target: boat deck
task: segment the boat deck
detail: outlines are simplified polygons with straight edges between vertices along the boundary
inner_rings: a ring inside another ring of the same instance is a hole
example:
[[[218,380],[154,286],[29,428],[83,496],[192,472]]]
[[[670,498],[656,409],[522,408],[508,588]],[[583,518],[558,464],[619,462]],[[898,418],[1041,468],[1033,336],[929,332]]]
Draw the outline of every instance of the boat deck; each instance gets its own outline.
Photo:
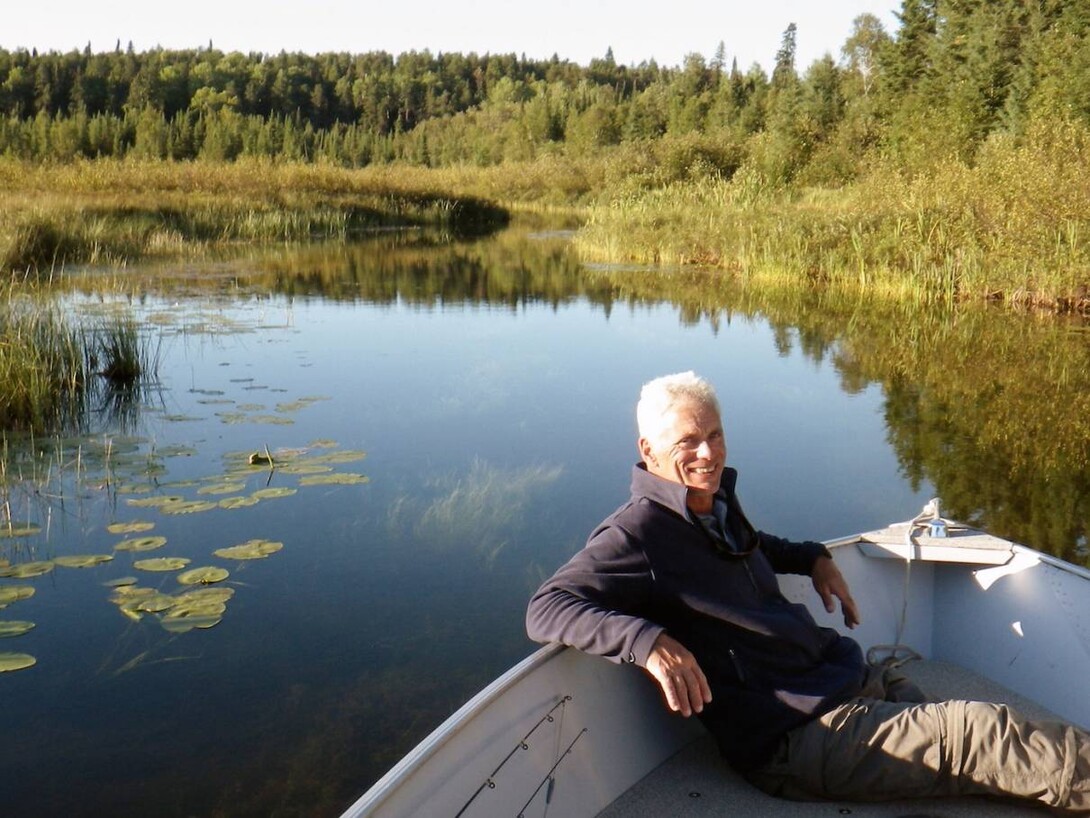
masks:
[[[679,752],[630,789],[599,814],[599,818],[703,818],[707,816],[776,816],[780,818],[812,818],[847,815],[870,818],[919,818],[1042,815],[1041,809],[978,798],[943,798],[875,803],[841,802],[794,802],[770,797],[751,786],[722,762],[710,736],[705,736]],[[901,669],[932,697],[942,699],[966,699],[1009,703],[1029,717],[1043,719],[1056,718],[1039,705],[985,678],[948,663],[928,661],[908,663]]]

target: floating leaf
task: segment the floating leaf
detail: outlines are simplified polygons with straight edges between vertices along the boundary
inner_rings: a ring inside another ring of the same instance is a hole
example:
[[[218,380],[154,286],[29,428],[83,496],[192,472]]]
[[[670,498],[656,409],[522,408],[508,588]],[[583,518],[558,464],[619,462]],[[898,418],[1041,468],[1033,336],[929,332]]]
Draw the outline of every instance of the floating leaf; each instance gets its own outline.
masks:
[[[334,470],[332,466],[323,465],[315,463],[293,463],[281,467],[280,471],[287,474],[302,475],[328,473]]]
[[[154,558],[135,561],[134,567],[141,570],[158,572],[173,571],[179,570],[189,564],[190,560],[186,558]]]
[[[272,425],[292,425],[296,422],[291,418],[273,415],[253,415],[248,417],[248,420],[253,423]]]
[[[19,670],[31,667],[36,663],[36,659],[28,654],[18,653],[0,653],[0,672],[6,672]]]
[[[167,543],[167,538],[163,536],[148,536],[144,537],[126,539],[115,545],[114,550],[119,551],[144,552],[157,549],[161,547]]]
[[[176,597],[179,605],[186,604],[190,602],[205,601],[228,602],[235,594],[235,590],[228,587],[204,587],[180,592]]]
[[[153,522],[139,521],[133,521],[129,522],[123,522],[113,523],[107,526],[107,532],[114,534],[120,534],[137,533],[153,529],[155,525]]]
[[[225,579],[229,576],[229,572],[225,569],[213,566],[192,569],[181,574],[177,578],[178,582],[185,585],[202,584],[209,584],[221,581]]]
[[[0,586],[0,606],[5,606],[14,602],[28,598],[34,595],[37,590],[31,586],[6,586]]]
[[[160,507],[167,504],[179,503],[184,501],[184,497],[173,495],[161,495],[156,497],[126,500],[127,504],[134,507]]]
[[[266,409],[265,404],[248,403],[243,404],[238,404],[236,408],[240,411],[245,412],[262,411]]]
[[[208,501],[181,501],[162,505],[159,510],[165,514],[178,515],[202,512],[213,509],[218,507],[217,503]]]
[[[223,619],[219,615],[196,615],[176,616],[168,615],[159,620],[161,625],[165,630],[174,633],[182,633],[190,631],[196,628],[207,629],[215,626]]]
[[[241,544],[215,550],[212,554],[222,558],[238,560],[245,560],[262,559],[273,553],[280,551],[283,547],[283,543],[258,539],[253,539]]]
[[[55,564],[51,561],[34,561],[7,567],[8,568],[0,569],[0,577],[25,578],[31,578],[40,576],[52,571]]]
[[[18,621],[14,620],[4,621],[0,620],[0,638],[13,637],[22,635],[28,632],[35,627],[35,623],[27,621]]]
[[[225,483],[207,486],[198,489],[197,493],[204,495],[229,494],[243,491],[246,487],[245,483]]]
[[[91,555],[82,555],[62,556],[54,559],[55,564],[63,567],[74,568],[84,568],[93,567],[113,560],[113,556],[104,554],[95,554]]]
[[[116,494],[146,494],[152,492],[152,486],[147,484],[121,484],[115,488]],[[126,501],[132,504],[136,504],[136,501]]]
[[[103,583],[106,587],[119,588],[135,585],[139,580],[135,577],[128,576],[124,577],[113,579]]]
[[[320,485],[349,485],[364,484],[369,482],[369,478],[363,475],[355,473],[336,473],[338,474],[314,475],[301,477],[299,481],[301,485],[305,486]]]
[[[226,610],[225,602],[214,599],[195,599],[175,600],[168,615],[173,617],[192,616],[221,616]]]
[[[270,487],[255,490],[250,496],[262,499],[267,499],[282,498],[296,494],[298,489],[289,487]]]
[[[363,460],[366,456],[366,452],[355,450],[345,450],[338,452],[332,452],[327,454],[314,456],[311,461],[316,463],[343,464]]]
[[[328,439],[317,439],[309,443],[309,447],[319,449],[327,449],[336,448],[339,444],[335,441]]]
[[[231,497],[222,499],[217,503],[221,508],[232,509],[256,505],[260,502],[260,498],[249,496],[247,497]]]
[[[169,595],[160,593],[156,593],[140,599],[135,606],[135,610],[152,613],[157,613],[165,611],[174,607],[176,603],[175,598]]]
[[[41,527],[36,524],[28,522],[23,523],[11,522],[0,523],[0,538],[10,538],[30,536],[41,532]]]

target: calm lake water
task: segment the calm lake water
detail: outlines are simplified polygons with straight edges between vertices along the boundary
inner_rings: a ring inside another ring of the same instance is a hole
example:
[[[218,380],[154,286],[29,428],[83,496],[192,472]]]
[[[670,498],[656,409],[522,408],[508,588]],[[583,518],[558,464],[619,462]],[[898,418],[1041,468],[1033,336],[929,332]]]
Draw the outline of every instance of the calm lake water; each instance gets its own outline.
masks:
[[[947,510],[1072,559],[1085,560],[1087,516],[1087,334],[1080,324],[995,314],[909,321],[815,300],[756,301],[696,273],[651,276],[637,271],[586,270],[572,256],[567,235],[516,228],[466,243],[396,233],[347,247],[310,248],[190,269],[178,266],[133,272],[127,295],[103,294],[89,278],[71,300],[83,315],[133,313],[158,348],[160,383],[139,401],[95,414],[89,437],[37,442],[35,456],[11,446],[4,499],[15,522],[37,524],[40,532],[0,540],[0,556],[17,565],[69,555],[111,554],[111,562],[0,582],[36,591],[2,611],[0,619],[35,622],[32,632],[0,641],[0,649],[34,655],[32,668],[1,675],[0,803],[6,816],[336,816],[403,754],[490,679],[534,649],[522,630],[526,599],[541,580],[580,546],[591,528],[625,498],[635,449],[634,402],[644,380],[691,368],[718,384],[740,495],[756,525],[789,538],[830,538],[910,518],[936,493]],[[135,564],[164,556],[227,569],[231,596],[217,625],[177,634],[108,583],[135,576],[139,587],[173,595],[185,590],[177,572],[149,572]],[[258,538],[284,545],[266,558],[241,561],[213,553]],[[111,533],[109,525],[147,523],[141,532]],[[277,468],[247,461],[269,449]]]

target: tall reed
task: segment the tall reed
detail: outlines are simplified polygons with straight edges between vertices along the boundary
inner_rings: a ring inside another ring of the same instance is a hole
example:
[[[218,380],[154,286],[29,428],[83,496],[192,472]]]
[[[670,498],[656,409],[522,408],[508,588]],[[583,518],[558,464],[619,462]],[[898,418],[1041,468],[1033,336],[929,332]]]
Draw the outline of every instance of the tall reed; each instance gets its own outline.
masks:
[[[63,310],[46,288],[27,284],[16,287],[9,284],[0,287],[0,430],[49,431],[80,428],[92,410],[106,409],[115,413],[130,403],[138,403],[142,388],[156,377],[160,356],[130,318],[120,318],[85,327]]]

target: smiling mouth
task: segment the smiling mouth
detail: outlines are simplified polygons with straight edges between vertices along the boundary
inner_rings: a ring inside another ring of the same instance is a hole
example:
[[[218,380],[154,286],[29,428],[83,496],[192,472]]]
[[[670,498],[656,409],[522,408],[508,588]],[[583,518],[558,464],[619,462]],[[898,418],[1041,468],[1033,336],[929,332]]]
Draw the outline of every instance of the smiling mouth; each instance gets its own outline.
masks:
[[[714,473],[717,469],[713,466],[706,467],[692,468],[691,471],[697,474],[710,474]]]

